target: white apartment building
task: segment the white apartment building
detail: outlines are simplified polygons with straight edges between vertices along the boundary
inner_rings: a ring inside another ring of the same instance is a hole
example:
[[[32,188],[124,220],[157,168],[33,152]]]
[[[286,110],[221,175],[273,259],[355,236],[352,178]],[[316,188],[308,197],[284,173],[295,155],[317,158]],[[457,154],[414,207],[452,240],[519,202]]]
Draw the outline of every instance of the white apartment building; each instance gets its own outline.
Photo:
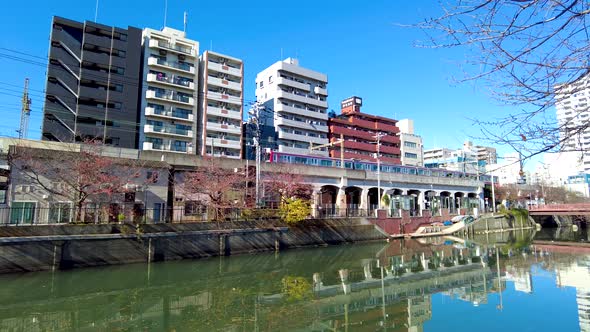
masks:
[[[424,164],[428,167],[438,167],[450,170],[472,173],[484,173],[487,166],[492,165],[497,163],[497,156],[496,149],[492,147],[473,145],[472,141],[465,141],[462,148],[454,150],[446,148],[437,148],[424,151]]]
[[[302,154],[310,154],[309,146],[312,145],[328,144],[327,85],[328,81],[327,75],[308,69],[299,66],[298,60],[291,58],[285,60],[278,61],[258,74],[256,78],[256,99],[265,106],[267,111],[273,112],[273,122],[278,139],[278,151],[283,152]],[[329,152],[325,149],[316,153],[327,156]]]
[[[512,184],[517,184],[521,178],[520,173],[521,169],[520,162],[520,157],[519,153],[515,152],[505,154],[501,162],[496,164],[486,165],[486,173],[497,177],[499,185]]]
[[[556,93],[556,102],[555,102],[558,125],[562,129],[560,133],[561,137],[568,136],[563,148],[566,151],[583,151],[583,163],[579,172],[590,173],[590,128],[587,128],[578,133],[571,133],[576,128],[586,125],[590,119],[589,101],[590,97],[590,75],[586,75],[570,85],[559,85],[555,87]]]
[[[152,150],[181,153],[196,153],[196,122],[198,90],[198,67],[196,65],[199,49],[199,43],[185,38],[184,32],[166,27],[161,31],[146,28],[143,32],[143,64],[144,82],[142,92],[142,100],[140,114],[140,148],[144,150]]]
[[[419,166],[423,166],[423,144],[421,136],[414,134],[414,122],[410,119],[402,119],[397,122],[397,126],[400,130],[401,159],[402,165]]]
[[[242,150],[243,82],[243,61],[233,57],[206,50],[199,58],[201,76],[199,82],[200,87],[199,118],[198,124],[200,136],[199,140],[200,154],[232,158],[241,158]]]

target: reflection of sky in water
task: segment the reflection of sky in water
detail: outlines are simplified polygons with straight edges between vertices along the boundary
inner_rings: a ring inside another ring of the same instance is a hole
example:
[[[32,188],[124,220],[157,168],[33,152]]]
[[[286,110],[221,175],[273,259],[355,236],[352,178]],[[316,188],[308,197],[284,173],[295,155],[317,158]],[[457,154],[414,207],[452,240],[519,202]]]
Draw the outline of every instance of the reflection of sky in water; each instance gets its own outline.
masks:
[[[537,266],[533,270],[532,280],[533,292],[529,293],[515,290],[515,281],[507,281],[506,288],[502,294],[502,310],[499,310],[500,298],[499,294],[489,294],[487,299],[488,303],[484,305],[475,306],[471,303],[455,299],[450,299],[448,295],[438,294],[432,295],[432,319],[424,324],[424,331],[565,331],[578,331],[580,327],[578,321],[578,313],[576,299],[576,289],[571,287],[557,288],[555,274],[551,271],[546,271]]]
[[[121,330],[210,331],[244,330],[275,331],[304,330],[323,331],[427,331],[575,331],[589,327],[590,299],[590,256],[560,253],[536,254],[520,240],[515,238],[499,246],[500,250],[489,247],[435,240],[433,245],[412,240],[287,251],[279,254],[246,255],[202,260],[131,265],[69,271],[0,276],[0,330],[29,331]]]

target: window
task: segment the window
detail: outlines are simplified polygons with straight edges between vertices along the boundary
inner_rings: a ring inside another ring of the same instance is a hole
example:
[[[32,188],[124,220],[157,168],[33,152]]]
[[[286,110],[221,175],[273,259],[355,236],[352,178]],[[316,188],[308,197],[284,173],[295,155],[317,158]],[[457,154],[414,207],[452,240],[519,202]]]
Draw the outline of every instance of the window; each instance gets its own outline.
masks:
[[[5,204],[6,202],[6,197],[7,191],[6,189],[2,189],[1,191],[0,189],[0,204]]]
[[[185,204],[184,214],[185,216],[192,215],[196,215],[201,214],[205,212],[205,206],[202,205],[201,202],[195,201],[186,201]]]
[[[35,218],[35,214],[36,202],[13,202],[11,207],[10,224],[33,224]]]
[[[260,81],[260,88],[263,88],[263,81]]]
[[[409,153],[407,152],[403,155],[407,158],[417,159],[417,154],[413,153]]]
[[[59,202],[55,203],[50,203],[48,219],[48,223],[69,223],[71,220],[72,211],[72,207],[71,203],[67,202]]]
[[[417,143],[413,142],[405,141],[404,144],[404,146],[412,148],[416,148],[417,147]]]

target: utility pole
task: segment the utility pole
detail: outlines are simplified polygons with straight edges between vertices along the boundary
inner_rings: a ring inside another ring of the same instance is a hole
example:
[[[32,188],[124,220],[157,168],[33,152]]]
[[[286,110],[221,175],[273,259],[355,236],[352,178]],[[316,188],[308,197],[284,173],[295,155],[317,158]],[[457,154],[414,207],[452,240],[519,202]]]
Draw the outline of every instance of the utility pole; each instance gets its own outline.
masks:
[[[340,159],[341,163],[340,168],[345,168],[344,161],[344,138],[342,133],[339,140],[325,144],[314,146],[312,141],[311,143],[310,141],[310,154],[316,149],[320,149],[326,147],[331,147],[337,144],[340,144]]]
[[[378,204],[378,209],[380,208],[381,194],[381,181],[380,160],[380,152],[381,138],[382,138],[388,135],[379,131],[375,136],[372,136],[377,139],[376,143],[376,147],[377,151],[376,155],[377,163],[377,171],[378,191],[378,199],[377,206]]]
[[[260,180],[261,156],[261,152],[260,141],[261,137],[260,126],[260,111],[262,107],[257,101],[252,107],[248,113],[250,117],[250,122],[254,124],[255,128],[254,136],[253,138],[256,151],[255,162],[256,160],[255,193],[256,207],[260,207]]]
[[[30,79],[26,78],[24,88],[22,100],[22,106],[20,124],[19,130],[17,131],[19,134],[19,140],[27,137],[29,117],[30,117],[30,110],[31,100],[28,93],[29,80]]]

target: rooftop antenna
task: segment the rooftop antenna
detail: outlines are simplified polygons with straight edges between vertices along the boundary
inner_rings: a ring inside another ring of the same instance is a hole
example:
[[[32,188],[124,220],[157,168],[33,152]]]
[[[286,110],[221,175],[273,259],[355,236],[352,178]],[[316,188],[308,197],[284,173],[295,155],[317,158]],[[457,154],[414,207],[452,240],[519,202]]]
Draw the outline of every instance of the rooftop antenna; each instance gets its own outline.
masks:
[[[186,10],[184,13],[184,32],[186,33],[187,26],[188,14]]]
[[[164,16],[164,27],[166,27],[167,19],[167,14],[168,0],[165,0]]]
[[[97,20],[98,12],[99,4],[99,0],[96,0],[95,15],[94,21],[96,24]]]
[[[29,97],[28,92],[29,80],[27,77],[25,80],[24,90],[22,100],[22,106],[20,126],[19,130],[17,131],[19,134],[19,140],[27,137],[29,117],[30,117],[30,108],[31,100]]]

